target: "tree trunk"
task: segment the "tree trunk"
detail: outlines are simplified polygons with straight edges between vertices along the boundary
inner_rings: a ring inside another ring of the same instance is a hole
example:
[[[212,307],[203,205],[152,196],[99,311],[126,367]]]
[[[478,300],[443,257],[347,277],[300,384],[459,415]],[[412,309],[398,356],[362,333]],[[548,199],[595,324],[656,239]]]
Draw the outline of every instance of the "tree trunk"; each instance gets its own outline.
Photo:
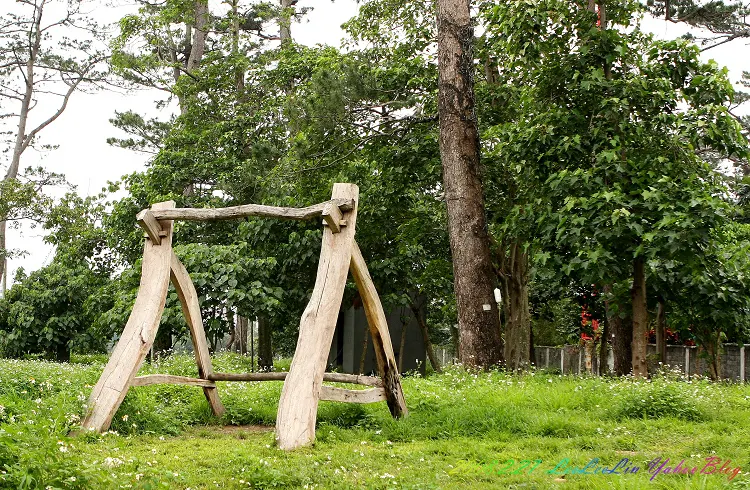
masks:
[[[235,347],[237,352],[242,355],[246,355],[248,351],[247,345],[248,343],[248,318],[237,314],[236,331],[236,339]]]
[[[282,47],[291,43],[292,39],[291,34],[291,21],[293,13],[293,5],[297,2],[293,0],[280,0],[281,12],[279,23],[279,35]]]
[[[2,294],[2,297],[5,297],[7,289],[7,281],[8,273],[7,262],[7,258],[0,257],[3,263],[2,276],[2,286],[1,290]],[[3,238],[2,244],[0,247],[0,251],[5,249],[4,237],[4,233],[2,238]]]
[[[633,263],[633,283],[631,291],[633,324],[632,331],[632,365],[633,375],[637,377],[648,377],[647,354],[648,317],[645,266],[645,260],[641,257],[637,257]]]
[[[525,369],[530,364],[531,346],[531,332],[528,296],[528,257],[519,243],[515,242],[512,246],[511,252],[506,269],[509,273],[505,276],[506,302],[507,309],[504,342],[504,356],[507,368],[511,370]]]
[[[28,117],[32,107],[35,79],[35,68],[39,52],[41,47],[42,33],[41,23],[44,9],[44,3],[36,8],[33,22],[28,34],[31,39],[29,57],[26,64],[24,77],[25,83],[25,88],[18,116],[18,126],[16,131],[13,151],[10,165],[3,180],[7,181],[16,179],[19,171],[21,156],[31,142],[27,133]],[[0,262],[0,276],[4,275],[7,265],[6,252],[7,215],[0,217],[0,252],[2,256]]]
[[[269,371],[273,370],[273,350],[272,331],[271,324],[265,316],[258,316],[258,366],[260,371]]]
[[[709,376],[713,381],[717,381],[721,380],[721,361],[720,363],[721,355],[720,353],[721,349],[721,331],[717,331],[716,333],[708,336],[708,340],[703,347],[707,358],[709,370]]]
[[[663,299],[660,299],[658,303],[655,329],[656,337],[656,351],[658,356],[658,360],[664,365],[666,362],[666,319],[665,304]]]
[[[611,339],[614,362],[614,374],[621,376],[629,374],[631,370],[632,362],[631,358],[632,322],[628,317],[624,319],[620,317],[619,312],[625,309],[621,306],[617,311],[613,306],[612,301],[608,300],[605,304],[607,319],[611,332]],[[611,286],[607,286],[611,290]]]
[[[226,349],[229,353],[234,351],[234,347],[237,340],[237,336],[236,335],[237,329],[236,325],[232,324],[231,326],[229,339],[226,345]]]
[[[434,371],[438,373],[442,373],[442,367],[436,356],[430,336],[428,327],[426,323],[421,310],[417,305],[412,303],[410,307],[416,319],[420,329],[428,358]]]
[[[487,368],[502,362],[502,342],[497,308],[493,297],[494,281],[480,175],[479,144],[473,85],[473,33],[468,0],[437,0],[437,13],[439,85],[438,107],[440,132],[440,151],[443,170],[444,193],[447,207],[449,236],[452,255],[459,330],[459,360],[466,365]]]
[[[194,26],[192,40],[192,45],[189,57],[187,61],[186,68],[188,72],[192,72],[198,68],[205,52],[206,41],[209,25],[209,9],[207,0],[196,0],[194,4],[195,12]]]
[[[239,13],[238,6],[239,0],[232,0],[232,14],[233,18],[232,23],[232,55],[236,57],[239,55],[239,40],[240,36],[239,21]],[[238,103],[243,101],[245,89],[244,72],[242,68],[238,67],[236,70],[235,77],[236,99]]]
[[[403,321],[402,319],[401,331],[400,346],[398,356],[398,361],[397,359],[399,373],[403,373],[403,363],[405,347],[407,327],[410,321]]]

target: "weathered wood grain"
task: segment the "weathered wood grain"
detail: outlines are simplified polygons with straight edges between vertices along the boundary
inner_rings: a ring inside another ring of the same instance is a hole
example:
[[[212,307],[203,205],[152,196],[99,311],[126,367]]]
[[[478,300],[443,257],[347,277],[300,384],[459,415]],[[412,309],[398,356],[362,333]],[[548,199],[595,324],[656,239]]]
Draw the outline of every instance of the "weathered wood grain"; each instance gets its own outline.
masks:
[[[400,376],[394,354],[390,335],[385,314],[380,300],[359,247],[355,240],[352,248],[351,261],[351,271],[364,306],[366,316],[373,342],[379,373],[383,380],[386,399],[392,416],[397,418],[406,416],[408,413],[400,381]]]
[[[201,316],[197,293],[188,272],[173,251],[171,252],[170,273],[171,280],[174,285],[180,301],[185,319],[190,331],[200,378],[207,379],[213,372],[209,349]],[[204,394],[215,416],[220,416],[225,413],[225,409],[220,400],[216,385],[203,387]]]
[[[206,378],[213,381],[244,381],[251,382],[274,381],[284,381],[287,376],[288,372],[266,372],[262,373],[213,373]],[[382,380],[376,377],[339,373],[324,373],[323,381],[345,383],[379,387],[383,386]]]
[[[332,199],[354,200],[355,206],[346,215],[348,225],[335,235],[329,227],[323,229],[322,247],[315,285],[309,302],[301,318],[299,335],[295,354],[286,380],[283,387],[277,413],[276,436],[280,449],[290,450],[312,443],[315,437],[315,425],[319,398],[327,360],[348,274],[354,240],[358,194],[358,187],[353,184],[336,183],[333,188]]]
[[[383,388],[373,388],[365,390],[352,390],[327,386],[322,386],[320,396],[320,400],[342,402],[366,404],[373,403],[386,400],[385,391]]]
[[[115,413],[127,393],[128,389],[153,343],[165,304],[170,276],[172,225],[172,221],[161,221],[161,228],[165,232],[158,246],[149,237],[145,241],[140,287],[133,309],[121,336],[99,380],[95,386],[88,401],[87,414],[82,425],[84,429],[100,432],[107,430]],[[152,210],[160,210],[174,207],[175,203],[170,201],[152,205]]]
[[[353,206],[352,199],[344,198],[328,201],[303,208],[278,207],[253,204],[221,208],[181,208],[158,210],[151,210],[156,220],[182,220],[203,221],[226,220],[251,216],[268,217],[295,220],[306,220],[321,217],[325,206],[331,204],[339,208],[342,212],[351,210]]]
[[[160,224],[153,215],[151,209],[145,209],[137,214],[136,219],[138,225],[142,227],[146,233],[146,234],[152,241],[155,245],[159,245],[161,242],[161,235],[164,233]]]
[[[150,375],[138,376],[134,378],[131,386],[146,386],[156,384],[173,384],[193,386],[198,386],[206,388],[214,388],[216,387],[215,383],[206,379],[194,378],[163,374],[152,374]]]
[[[339,233],[341,229],[341,224],[343,216],[339,208],[332,203],[328,202],[330,203],[326,203],[322,211],[322,216],[324,220],[324,223],[328,225],[333,233]]]

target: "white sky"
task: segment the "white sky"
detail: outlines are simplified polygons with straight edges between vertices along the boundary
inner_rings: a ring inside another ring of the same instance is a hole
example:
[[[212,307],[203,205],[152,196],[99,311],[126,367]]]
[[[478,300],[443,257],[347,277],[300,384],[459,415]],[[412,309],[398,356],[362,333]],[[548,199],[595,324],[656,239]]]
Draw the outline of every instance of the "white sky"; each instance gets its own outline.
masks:
[[[42,141],[47,144],[58,144],[59,148],[43,155],[29,149],[24,156],[22,167],[41,164],[51,171],[63,173],[82,195],[96,194],[110,181],[118,180],[121,176],[144,168],[149,156],[111,147],[105,141],[108,136],[123,136],[107,122],[117,111],[132,110],[152,117],[158,115],[153,102],[163,97],[159,91],[140,91],[128,93],[103,92],[92,94],[75,93],[66,112],[51,126],[42,132]],[[356,14],[358,6],[354,0],[300,0],[298,7],[315,7],[307,16],[307,21],[291,26],[295,41],[308,45],[323,44],[338,45],[343,35],[340,25]],[[9,282],[19,267],[23,266],[27,272],[41,267],[50,262],[53,256],[53,248],[43,243],[40,231],[24,226],[20,230],[9,229],[7,244],[9,249],[22,249],[28,252],[27,256],[9,260]],[[743,70],[750,71],[750,47],[744,41],[734,41],[704,53],[704,59],[714,58],[720,65],[730,67],[730,78],[735,82],[739,80]],[[688,30],[683,26],[647,18],[642,27],[667,40],[681,35]],[[101,6],[91,12],[92,17],[105,21],[112,21],[133,10],[134,6],[117,8]]]

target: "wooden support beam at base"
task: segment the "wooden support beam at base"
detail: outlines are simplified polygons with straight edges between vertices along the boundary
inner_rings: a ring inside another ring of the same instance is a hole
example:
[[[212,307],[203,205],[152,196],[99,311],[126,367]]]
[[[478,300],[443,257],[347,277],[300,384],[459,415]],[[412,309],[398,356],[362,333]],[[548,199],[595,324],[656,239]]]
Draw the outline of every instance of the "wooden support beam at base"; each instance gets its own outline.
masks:
[[[356,403],[365,404],[378,402],[386,400],[385,392],[383,388],[374,388],[363,390],[352,390],[327,386],[322,386],[320,396],[320,400],[325,401],[330,401]]]
[[[280,207],[252,204],[221,208],[178,208],[166,210],[151,210],[155,220],[181,220],[204,221],[224,220],[240,218],[251,216],[266,217],[295,220],[307,220],[322,216],[323,210],[327,204],[337,207],[342,212],[350,211],[354,206],[353,200],[349,198],[336,198],[328,201],[303,208],[296,208]]]
[[[170,375],[164,374],[152,374],[150,375],[138,376],[134,378],[131,386],[145,386],[157,384],[173,384],[194,386],[212,388],[216,388],[215,382],[204,379]]]
[[[215,381],[237,381],[252,382],[275,381],[284,381],[289,372],[268,372],[266,373],[214,373],[206,377],[210,380]],[[354,384],[378,387],[383,387],[382,379],[376,377],[368,376],[339,373],[325,373],[322,381]]]
[[[179,298],[185,319],[190,331],[200,379],[207,379],[213,372],[210,354],[201,315],[197,292],[186,269],[172,250],[170,266],[170,277]],[[225,409],[220,400],[216,386],[205,386],[203,391],[214,415],[218,417],[225,413]]]

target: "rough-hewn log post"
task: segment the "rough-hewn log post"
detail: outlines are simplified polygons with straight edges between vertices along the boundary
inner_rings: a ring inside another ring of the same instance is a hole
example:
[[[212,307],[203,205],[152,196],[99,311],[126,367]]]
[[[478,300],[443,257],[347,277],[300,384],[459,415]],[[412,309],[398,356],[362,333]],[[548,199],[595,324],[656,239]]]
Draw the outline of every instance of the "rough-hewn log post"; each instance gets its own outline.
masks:
[[[351,270],[361,297],[373,342],[379,373],[383,379],[386,399],[391,413],[394,417],[402,417],[408,414],[400,381],[400,375],[396,362],[386,318],[382,305],[368,270],[364,259],[358,246],[355,241],[353,248],[351,260]]]
[[[276,436],[279,447],[283,449],[294,449],[314,442],[317,410],[326,363],[343,297],[353,246],[357,210],[356,206],[346,214],[347,224],[338,234],[328,227],[324,227],[321,254],[314,288],[309,302],[301,318],[299,335],[295,354],[281,394],[276,423]],[[353,184],[336,183],[333,188],[332,199],[345,198],[358,200],[358,187]]]
[[[191,334],[195,356],[200,378],[208,380],[213,371],[212,365],[199,305],[197,292],[187,271],[172,250],[170,267],[171,271],[171,280],[174,285],[182,306],[183,313]],[[219,398],[216,386],[203,386],[203,392],[215,416],[223,415],[225,410]]]
[[[145,241],[141,280],[137,298],[130,316],[119,341],[115,347],[108,363],[104,370],[89,399],[87,414],[82,425],[84,429],[101,432],[109,428],[113,417],[125,397],[132,382],[154,341],[166,299],[170,276],[170,268],[172,257],[172,221],[161,221],[161,243],[156,246],[149,237]],[[152,210],[174,208],[175,203],[171,201],[152,205]]]

